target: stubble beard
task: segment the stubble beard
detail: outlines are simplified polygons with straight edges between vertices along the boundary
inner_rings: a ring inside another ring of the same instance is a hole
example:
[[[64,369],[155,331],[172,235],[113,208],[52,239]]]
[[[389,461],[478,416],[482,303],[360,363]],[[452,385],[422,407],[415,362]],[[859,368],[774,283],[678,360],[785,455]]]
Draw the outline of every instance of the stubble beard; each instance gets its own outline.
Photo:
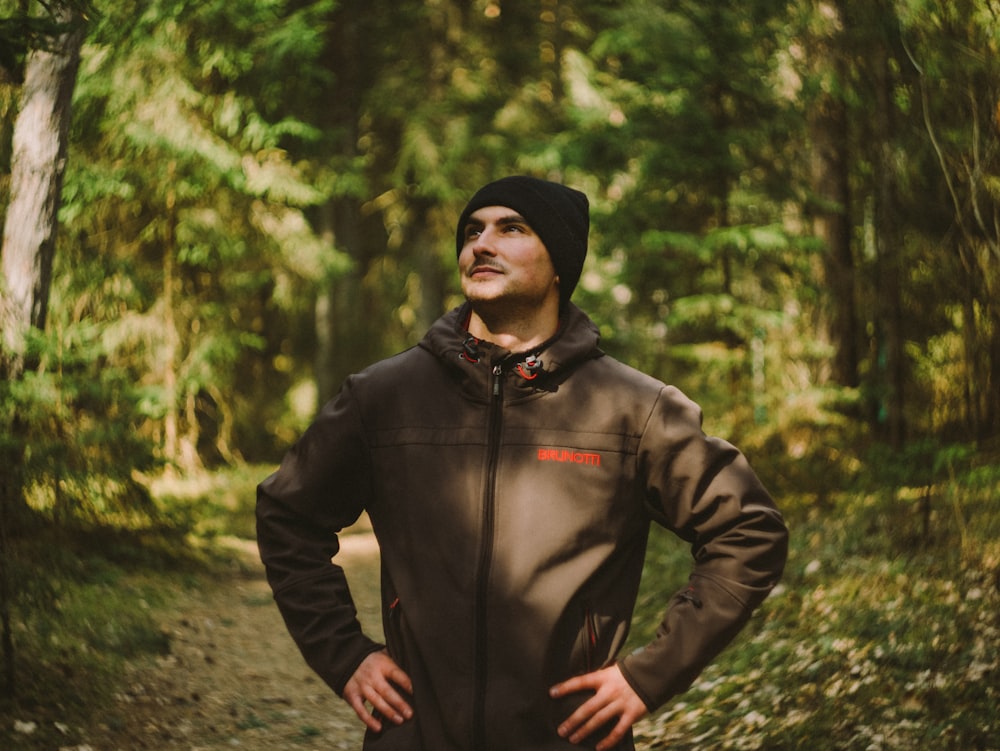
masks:
[[[475,314],[493,334],[508,334],[524,332],[533,328],[543,310],[547,294],[539,290],[506,289],[494,294],[490,293],[480,294],[480,290],[473,285],[465,291],[466,298]]]

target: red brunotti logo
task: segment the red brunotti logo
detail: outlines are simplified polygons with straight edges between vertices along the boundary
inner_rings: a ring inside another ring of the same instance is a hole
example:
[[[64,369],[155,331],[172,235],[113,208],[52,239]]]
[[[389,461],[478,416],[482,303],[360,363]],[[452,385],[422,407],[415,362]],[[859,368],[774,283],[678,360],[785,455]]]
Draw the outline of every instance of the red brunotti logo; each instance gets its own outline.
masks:
[[[538,448],[537,457],[539,461],[579,464],[590,466],[600,466],[601,462],[601,456],[597,453],[592,453],[563,449]]]

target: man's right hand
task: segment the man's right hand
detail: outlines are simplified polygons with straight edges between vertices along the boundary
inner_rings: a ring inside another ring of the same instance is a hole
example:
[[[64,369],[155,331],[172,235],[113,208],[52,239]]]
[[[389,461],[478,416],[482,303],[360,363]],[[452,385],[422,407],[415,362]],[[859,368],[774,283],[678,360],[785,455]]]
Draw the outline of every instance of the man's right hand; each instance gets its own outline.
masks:
[[[369,729],[376,733],[382,731],[382,723],[374,712],[398,725],[413,717],[413,710],[399,690],[412,695],[413,688],[411,679],[384,650],[367,655],[344,687],[343,697]]]

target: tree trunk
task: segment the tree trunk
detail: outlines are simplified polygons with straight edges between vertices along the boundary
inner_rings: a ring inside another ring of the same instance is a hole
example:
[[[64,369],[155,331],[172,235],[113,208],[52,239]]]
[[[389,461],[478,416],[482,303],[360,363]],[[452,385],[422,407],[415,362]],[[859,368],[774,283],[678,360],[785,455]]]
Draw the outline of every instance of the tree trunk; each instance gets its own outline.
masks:
[[[885,397],[885,437],[894,449],[902,448],[905,440],[904,317],[902,296],[904,243],[898,225],[899,208],[895,153],[895,122],[892,89],[892,68],[888,49],[881,45],[872,51],[875,92],[874,126],[876,137],[875,141],[876,221],[878,261],[877,300],[878,317],[884,337],[883,349],[885,358],[883,381]]]
[[[822,281],[823,300],[818,307],[816,318],[817,331],[833,349],[833,358],[823,369],[821,378],[842,386],[855,387],[859,385],[859,334],[855,262],[851,240],[850,143],[847,107],[843,92],[849,78],[847,68],[851,53],[845,27],[848,19],[842,2],[817,2],[814,17],[815,30],[806,40],[810,55],[807,71],[817,92],[808,105],[808,131],[811,145],[809,163],[812,198],[808,206],[815,236],[823,242],[824,252],[818,260],[816,273]]]
[[[44,328],[47,310],[63,177],[65,171],[72,98],[85,26],[78,22],[71,31],[56,39],[50,50],[33,50],[27,58],[20,110],[14,126],[11,169],[11,196],[4,227],[2,250],[2,285],[0,289],[0,325],[6,378],[16,378],[24,366],[24,339],[30,327]],[[61,21],[75,21],[71,9],[64,7],[59,13]]]
[[[11,163],[11,198],[5,219],[0,258],[0,377],[10,381],[20,378],[25,366],[25,340],[30,327],[45,328],[63,177],[65,169],[72,96],[86,27],[72,9],[64,5],[55,7],[56,20],[73,23],[69,31],[56,38],[49,49],[32,51],[27,58],[19,113],[14,126]],[[22,459],[24,450],[14,440],[13,447],[0,453],[0,464],[5,479],[0,484],[0,617],[4,694],[16,695],[15,651],[11,628],[11,589],[8,542],[13,528],[24,514]],[[15,438],[24,430],[16,418],[9,428]]]
[[[365,285],[374,257],[385,249],[385,236],[377,217],[363,216],[360,202],[349,197],[334,200],[324,211],[329,230],[319,232],[321,236],[336,242],[337,249],[346,253],[352,261],[351,270],[330,280],[318,298],[316,310],[317,342],[316,369],[318,407],[334,396],[346,377],[368,365],[383,354],[380,303]]]
[[[828,305],[823,308],[830,311],[823,325],[833,347],[832,380],[840,386],[855,387],[859,384],[858,340],[855,282],[855,266],[852,250],[849,212],[850,196],[847,161],[848,153],[847,120],[844,103],[831,96],[824,96],[814,104],[810,122],[812,149],[812,185],[817,205],[813,210],[814,233],[825,245],[822,263],[825,286],[829,294]]]
[[[447,283],[445,269],[432,227],[432,217],[434,208],[428,200],[415,199],[412,203],[413,247],[417,272],[420,280],[420,296],[415,329],[421,333],[427,330],[444,311]]]
[[[175,277],[177,210],[176,206],[177,196],[173,186],[176,163],[171,161],[167,170],[169,186],[167,190],[164,223],[162,272],[163,334],[163,347],[161,359],[166,406],[163,424],[163,455],[167,463],[166,468],[169,473],[175,469],[179,459],[180,424],[177,373],[180,345],[180,339],[176,325],[174,300],[176,284]]]
[[[351,270],[329,280],[317,299],[316,310],[317,345],[316,368],[318,407],[334,395],[346,376],[369,364],[382,351],[376,299],[364,285],[373,260],[386,250],[385,233],[379,215],[364,211],[364,196],[356,189],[334,197],[318,212],[317,233],[351,259]],[[336,79],[336,91],[331,92],[331,104],[326,109],[326,130],[339,135],[332,145],[333,158],[353,171],[359,156],[364,93],[368,86],[370,48],[366,24],[372,19],[369,4],[364,0],[353,0],[339,5],[331,25],[326,64]],[[368,174],[354,174],[354,178],[364,181]]]

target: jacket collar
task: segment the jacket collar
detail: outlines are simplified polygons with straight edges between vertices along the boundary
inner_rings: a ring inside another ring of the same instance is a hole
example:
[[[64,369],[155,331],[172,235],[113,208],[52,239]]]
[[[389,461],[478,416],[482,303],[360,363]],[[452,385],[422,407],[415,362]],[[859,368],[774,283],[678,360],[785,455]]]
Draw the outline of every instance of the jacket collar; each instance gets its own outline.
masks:
[[[560,320],[560,328],[551,339],[531,351],[515,353],[487,341],[477,340],[469,335],[465,327],[470,311],[470,304],[466,303],[441,317],[431,326],[419,346],[438,357],[461,383],[463,390],[478,399],[487,393],[494,369],[498,367],[505,378],[505,389],[513,387],[518,395],[525,395],[541,391],[552,391],[580,363],[604,355],[599,348],[599,332],[595,325],[583,311],[573,304],[567,306]]]

